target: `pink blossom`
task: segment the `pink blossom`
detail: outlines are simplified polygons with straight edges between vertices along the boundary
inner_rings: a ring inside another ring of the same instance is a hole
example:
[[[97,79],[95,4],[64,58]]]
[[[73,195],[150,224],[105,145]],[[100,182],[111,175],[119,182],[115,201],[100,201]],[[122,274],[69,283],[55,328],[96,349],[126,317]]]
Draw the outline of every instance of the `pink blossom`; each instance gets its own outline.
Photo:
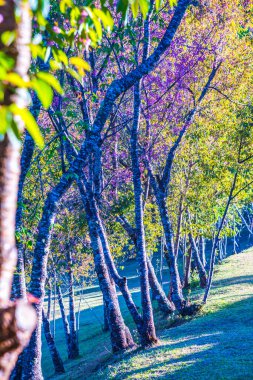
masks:
[[[55,26],[54,25],[53,30],[56,34],[60,34],[61,33],[61,29],[57,26]]]

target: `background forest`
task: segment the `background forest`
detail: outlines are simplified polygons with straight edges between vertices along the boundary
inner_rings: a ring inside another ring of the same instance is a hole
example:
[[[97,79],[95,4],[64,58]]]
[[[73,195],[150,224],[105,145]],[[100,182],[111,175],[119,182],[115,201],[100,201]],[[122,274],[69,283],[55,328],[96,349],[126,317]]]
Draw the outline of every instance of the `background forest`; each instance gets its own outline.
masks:
[[[0,1],[0,190],[0,378],[7,379],[37,380],[51,377],[55,373],[59,379],[100,379],[173,378],[168,368],[159,374],[126,373],[142,359],[135,356],[149,351],[161,345],[164,332],[190,321],[197,316],[196,321],[211,310],[217,310],[220,301],[215,299],[217,285],[212,288],[217,266],[217,279],[235,278],[235,268],[252,283],[253,264],[248,257],[251,253],[226,258],[252,245],[253,224],[252,187],[253,183],[252,30],[253,4],[251,0],[190,0],[166,1],[140,0],[115,2],[70,0],[52,1]],[[246,363],[228,373],[211,376],[209,372],[199,376],[198,371],[188,378],[250,379]],[[107,371],[102,365],[117,359],[118,363]],[[161,350],[152,366],[166,358]],[[253,314],[247,311],[252,331]],[[245,370],[245,377],[238,377]],[[240,355],[238,343],[236,354]]]

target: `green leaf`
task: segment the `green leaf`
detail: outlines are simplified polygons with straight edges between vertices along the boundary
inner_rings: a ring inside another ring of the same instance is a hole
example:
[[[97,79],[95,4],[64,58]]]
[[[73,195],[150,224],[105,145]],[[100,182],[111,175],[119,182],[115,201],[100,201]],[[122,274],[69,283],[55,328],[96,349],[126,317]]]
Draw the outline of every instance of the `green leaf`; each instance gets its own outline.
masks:
[[[134,0],[131,4],[131,8],[133,15],[134,18],[137,18],[138,14],[139,6],[139,0]]]
[[[4,52],[0,51],[0,66],[7,70],[9,70],[13,69],[14,65],[15,65],[15,61],[14,59],[10,57],[6,54]]]
[[[81,84],[82,84],[82,76],[81,76],[74,70],[70,68],[67,68],[66,71],[75,79]]]
[[[50,68],[54,71],[61,70],[63,66],[62,63],[52,59],[51,58],[49,62]]]
[[[43,80],[34,78],[32,81],[32,87],[35,91],[42,104],[45,109],[48,109],[52,103],[53,97],[53,91],[50,85],[48,84]]]
[[[38,72],[37,75],[37,77],[45,82],[51,86],[55,91],[61,95],[64,95],[64,91],[61,86],[57,78],[52,75],[52,74],[45,72]]]
[[[17,87],[23,88],[27,88],[29,86],[30,82],[27,82],[22,79],[17,73],[11,72],[6,75],[4,79],[5,80],[13,85]]]
[[[11,123],[10,127],[11,125],[11,130],[12,130],[17,139],[17,140],[21,140],[21,138],[20,131],[19,131],[17,123],[12,119]]]
[[[31,50],[32,56],[32,57],[36,59],[38,57],[42,59],[43,60],[44,60],[45,54],[45,48],[40,45],[31,44],[29,45]]]
[[[75,27],[77,24],[78,20],[80,16],[80,9],[78,7],[74,6],[75,7],[72,7],[70,14],[70,23],[72,27]]]
[[[30,111],[25,108],[21,108],[14,104],[12,104],[9,108],[13,115],[18,116],[20,117],[25,125],[26,128],[40,149],[44,148],[44,140],[36,121]]]
[[[72,57],[69,59],[69,63],[70,63],[78,68],[81,68],[87,71],[91,71],[90,65],[84,60],[82,58],[78,57]]]
[[[145,19],[148,13],[150,4],[149,1],[150,0],[139,0],[139,3],[140,9],[144,19]]]
[[[63,50],[53,48],[52,51],[54,57],[56,61],[61,62],[66,66],[68,65],[68,58],[64,51],[61,51]]]
[[[176,0],[169,0],[170,7],[172,7],[176,6],[178,1]]]
[[[114,22],[109,11],[107,9],[106,13],[99,9],[95,8],[94,10],[93,8],[93,13],[101,20],[103,24],[105,29],[107,29],[112,30],[113,28]]]
[[[2,43],[6,46],[10,46],[14,41],[16,37],[16,32],[14,31],[4,31],[6,32],[2,33],[1,38]]]
[[[3,102],[4,98],[4,87],[2,83],[1,82],[0,80],[0,102]]]
[[[100,21],[96,18],[94,16],[93,21],[97,34],[98,38],[100,41],[102,37],[102,27]]]
[[[157,12],[159,9],[160,9],[163,2],[162,0],[155,0],[155,8]]]
[[[1,108],[0,106],[0,121],[1,119],[0,128],[0,134],[4,136],[8,128],[10,121],[10,115],[8,115],[8,111],[9,112],[7,107],[2,106]]]
[[[156,11],[159,11],[163,3],[163,0],[155,0],[155,7]],[[169,6],[172,8],[177,5],[177,0],[169,0]]]
[[[72,0],[61,0],[60,3],[60,11],[63,13],[65,13],[67,8],[69,8],[73,6],[73,4]]]
[[[91,46],[95,48],[97,45],[97,40],[98,40],[96,32],[92,29],[89,29],[89,36],[91,40]]]
[[[122,13],[123,18],[125,21],[126,17],[128,8],[129,5],[128,0],[119,0],[117,6],[117,12]]]

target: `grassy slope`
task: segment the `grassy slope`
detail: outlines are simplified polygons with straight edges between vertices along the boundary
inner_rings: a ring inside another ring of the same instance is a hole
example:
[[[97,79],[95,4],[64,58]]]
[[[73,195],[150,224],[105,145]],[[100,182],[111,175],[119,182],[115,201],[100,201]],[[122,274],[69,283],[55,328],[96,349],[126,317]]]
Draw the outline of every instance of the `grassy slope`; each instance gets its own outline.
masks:
[[[109,334],[103,332],[103,303],[101,293],[99,287],[95,285],[86,289],[83,296],[81,304],[79,339],[80,354],[80,358],[73,360],[68,360],[66,348],[65,339],[58,303],[56,303],[56,333],[55,338],[57,347],[64,362],[66,374],[61,376],[54,376],[54,369],[48,347],[43,334],[42,353],[42,362],[43,374],[45,379],[69,380],[74,380],[79,378],[86,379],[87,374],[94,370],[99,363],[104,362],[107,358],[111,356],[111,347]],[[127,271],[128,281],[130,287],[137,305],[140,303],[139,296],[139,279],[136,270],[136,264],[133,260],[123,272]],[[122,312],[123,312],[126,322],[130,328],[134,326],[122,297],[118,292]],[[68,304],[67,297],[64,298],[67,312],[68,312]],[[76,310],[78,309],[79,299],[78,295],[76,298]],[[51,329],[53,329],[53,325],[51,322]]]
[[[124,360],[114,364],[109,365],[107,370],[97,372],[91,377],[91,371],[111,357],[109,334],[102,331],[103,315],[101,295],[97,286],[87,290],[81,305],[80,326],[80,358],[70,362],[67,358],[64,335],[61,320],[56,320],[56,340],[57,346],[63,358],[66,371],[65,375],[55,377],[51,359],[47,346],[43,342],[43,371],[45,379],[65,380],[84,379],[181,379],[185,378],[190,379],[253,379],[253,365],[251,360],[253,351],[253,252],[249,251],[242,254],[233,256],[225,260],[224,264],[217,267],[214,284],[209,301],[203,311],[203,315],[179,327],[164,330],[170,323],[156,313],[157,324],[161,331],[159,335],[161,341],[159,346],[145,351],[126,356]],[[131,278],[129,282],[135,300],[139,303],[139,295],[137,291],[138,281],[135,264],[131,263],[127,269],[127,274]],[[133,327],[132,322],[120,295],[120,303],[128,326]]]
[[[160,336],[160,345],[151,349],[130,354],[124,359],[108,366],[105,370],[96,373],[88,379],[113,379],[117,380],[158,379],[199,379],[209,379],[222,380],[229,379],[244,380],[253,379],[253,363],[252,359],[253,353],[253,251],[248,251],[239,255],[235,255],[225,260],[223,264],[217,267],[214,284],[209,301],[203,311],[201,316],[180,326],[165,330]],[[85,374],[80,378],[85,379]]]

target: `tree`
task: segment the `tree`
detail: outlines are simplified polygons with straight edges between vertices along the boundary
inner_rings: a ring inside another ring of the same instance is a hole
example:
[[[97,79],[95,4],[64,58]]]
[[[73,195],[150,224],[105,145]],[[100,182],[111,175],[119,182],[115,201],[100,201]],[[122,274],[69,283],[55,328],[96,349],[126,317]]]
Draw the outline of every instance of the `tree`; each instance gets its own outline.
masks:
[[[11,282],[16,260],[15,231],[15,219],[19,169],[19,144],[14,136],[19,136],[25,124],[38,143],[42,146],[42,141],[34,119],[26,108],[27,104],[26,99],[21,90],[28,87],[34,88],[46,108],[51,103],[40,90],[43,83],[48,95],[52,94],[52,88],[46,84],[50,78],[53,87],[61,91],[57,81],[51,76],[40,74],[40,78],[29,81],[27,74],[30,64],[31,24],[29,1],[20,1],[17,6],[12,0],[7,2],[2,2],[0,7],[1,17],[0,35],[1,39],[1,67],[2,71],[1,84],[1,116],[3,124],[0,132],[4,136],[0,144],[1,159],[0,166],[0,182],[1,192],[0,207],[1,211],[0,220],[0,233],[1,237],[0,248],[0,284],[1,294],[5,294],[1,299],[1,310],[3,345],[3,351],[1,351],[1,365],[2,377],[7,378],[18,354],[27,342],[35,324],[35,317],[28,305],[23,303],[9,304],[9,299],[11,291]],[[90,21],[92,17],[97,33],[93,33],[92,43],[96,44],[100,34],[102,18],[105,26],[111,25],[111,18],[100,10],[90,10]],[[38,21],[45,27],[46,23],[43,17],[48,10],[48,2],[32,5],[38,13]],[[89,67],[83,60],[73,57],[71,63],[81,72]],[[64,7],[73,5],[71,1],[62,1],[60,5],[62,13],[66,12]],[[31,319],[29,327],[22,319],[29,311],[31,315]],[[78,13],[76,20],[72,17],[71,21],[72,25],[79,21],[80,13]],[[11,360],[6,364],[6,356],[11,349]],[[7,327],[4,321],[11,316],[11,321]],[[37,54],[43,56],[43,49],[37,49]],[[15,334],[11,342],[7,343],[10,338],[9,334]],[[125,15],[128,4],[122,9]],[[18,9],[19,19],[17,20],[16,13]],[[58,35],[58,30],[51,30]],[[16,322],[17,328],[12,327]],[[76,75],[72,69],[72,75]]]
[[[1,321],[0,334],[1,338],[0,351],[0,372],[3,379],[8,378],[18,356],[18,355],[29,341],[30,336],[35,326],[35,315],[32,308],[24,301],[13,303],[10,300],[13,273],[15,268],[17,256],[15,241],[15,220],[17,197],[17,190],[19,174],[19,145],[14,136],[13,131],[9,131],[0,142],[0,254],[0,317]],[[0,10],[2,21],[0,27],[0,34],[1,38],[0,47],[2,56],[1,60],[6,62],[5,71],[14,70],[21,78],[25,78],[30,64],[30,55],[28,46],[31,38],[31,22],[29,12],[29,5],[26,1],[20,5],[20,19],[18,23],[16,22],[15,11],[15,3],[11,0],[1,5]],[[26,105],[25,99],[22,94],[17,92],[14,86],[10,83],[2,88],[1,104],[2,130],[8,127],[3,124],[7,122],[7,117],[11,117],[14,128],[23,129],[23,124],[19,117],[13,118],[9,110],[17,105]],[[5,37],[16,34],[15,40],[5,44]]]

